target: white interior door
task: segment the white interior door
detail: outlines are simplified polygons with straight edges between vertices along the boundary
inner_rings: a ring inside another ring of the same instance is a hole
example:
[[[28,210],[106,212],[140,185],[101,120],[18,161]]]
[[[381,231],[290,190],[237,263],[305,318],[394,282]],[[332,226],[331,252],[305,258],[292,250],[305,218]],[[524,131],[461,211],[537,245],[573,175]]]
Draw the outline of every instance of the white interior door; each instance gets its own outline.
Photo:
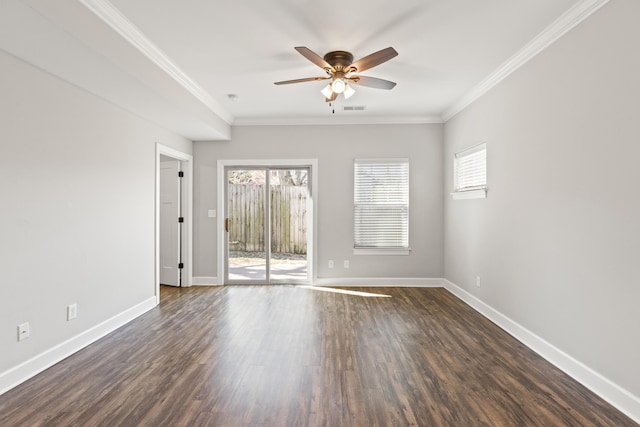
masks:
[[[179,173],[180,169],[180,161],[176,160],[167,160],[161,162],[160,169],[160,283],[165,285],[180,286],[180,271],[179,266],[181,253],[180,248],[181,240],[179,219],[181,212],[180,205],[181,193]]]

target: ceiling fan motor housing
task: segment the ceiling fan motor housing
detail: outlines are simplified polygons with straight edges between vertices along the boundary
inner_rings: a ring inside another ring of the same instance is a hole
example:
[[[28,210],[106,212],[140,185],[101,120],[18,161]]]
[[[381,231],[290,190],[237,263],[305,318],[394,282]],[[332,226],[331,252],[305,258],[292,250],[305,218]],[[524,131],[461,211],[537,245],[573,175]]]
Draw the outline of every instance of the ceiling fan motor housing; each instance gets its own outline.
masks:
[[[353,56],[351,53],[344,51],[333,51],[326,54],[323,59],[329,64],[334,67],[337,71],[341,71],[347,69],[353,62]]]

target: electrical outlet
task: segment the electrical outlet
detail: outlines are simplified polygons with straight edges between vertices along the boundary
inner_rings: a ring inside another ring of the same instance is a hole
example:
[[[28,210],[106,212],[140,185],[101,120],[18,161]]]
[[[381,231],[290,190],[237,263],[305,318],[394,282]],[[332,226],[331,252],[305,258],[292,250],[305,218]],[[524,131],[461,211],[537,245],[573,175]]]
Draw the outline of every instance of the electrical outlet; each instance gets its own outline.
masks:
[[[481,276],[476,276],[476,287],[480,287],[481,286],[480,277]]]
[[[333,269],[334,267],[334,260],[328,260],[328,267],[329,269]]]
[[[29,322],[25,322],[25,323],[18,325],[18,341],[22,341],[30,337],[30,327]]]
[[[350,267],[350,261],[348,260],[344,260],[343,265],[345,269],[351,268]]]
[[[67,320],[69,321],[75,319],[77,316],[77,304],[72,304],[67,306]]]

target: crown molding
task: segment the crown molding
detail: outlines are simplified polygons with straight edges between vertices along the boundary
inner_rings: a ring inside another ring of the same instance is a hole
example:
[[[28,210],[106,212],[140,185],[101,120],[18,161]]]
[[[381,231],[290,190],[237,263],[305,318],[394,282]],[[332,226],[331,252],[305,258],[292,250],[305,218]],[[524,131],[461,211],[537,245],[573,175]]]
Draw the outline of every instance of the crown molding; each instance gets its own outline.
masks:
[[[608,0],[582,0],[577,3],[557,19],[508,60],[458,101],[445,111],[442,116],[443,123],[448,121],[505,79],[511,74],[591,15],[610,1]]]
[[[572,7],[465,95],[443,112],[442,117],[378,117],[374,116],[352,117],[327,117],[235,118],[231,115],[202,88],[187,75],[163,52],[154,44],[114,6],[107,0],[78,0],[86,7],[185,89],[228,124],[235,126],[286,125],[334,125],[357,124],[407,124],[444,123],[451,119],[557,40],[610,1],[608,0],[581,0]]]
[[[256,117],[238,118],[233,122],[232,126],[292,126],[315,125],[371,125],[375,124],[379,125],[394,124],[443,124],[442,118],[437,116],[340,116],[328,115],[320,117]]]
[[[154,44],[130,21],[114,6],[108,0],[80,0],[81,3],[113,29],[128,42],[159,67],[185,89],[208,108],[228,124],[233,123],[233,117],[202,88],[198,85],[175,64],[171,59]]]

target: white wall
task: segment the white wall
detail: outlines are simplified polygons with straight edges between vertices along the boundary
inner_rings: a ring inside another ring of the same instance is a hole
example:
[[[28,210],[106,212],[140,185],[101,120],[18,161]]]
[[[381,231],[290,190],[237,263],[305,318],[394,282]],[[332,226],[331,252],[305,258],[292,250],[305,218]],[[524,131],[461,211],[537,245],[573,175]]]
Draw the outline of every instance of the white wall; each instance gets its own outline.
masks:
[[[0,374],[35,356],[39,355],[154,296],[155,144],[159,142],[190,154],[191,142],[168,132],[0,51],[0,149],[0,193],[2,197],[0,240]],[[31,338],[17,343],[17,325],[28,321],[31,325]],[[66,322],[66,306],[72,303],[78,304],[78,319]]]
[[[218,160],[239,159],[284,159],[289,158],[318,159],[318,277],[357,277],[436,278],[443,275],[442,162],[442,125],[364,125],[360,126],[285,126],[233,127],[231,142],[194,142],[194,185],[196,197],[194,201],[194,276],[222,278],[222,273],[216,271],[216,219],[206,217],[207,209],[216,209],[216,172]],[[410,243],[412,251],[410,256],[353,256],[353,159],[359,157],[408,157],[410,161]],[[329,259],[336,260],[336,268],[330,271],[326,265]],[[350,269],[344,269],[341,262],[350,259]]]
[[[640,25],[640,3],[636,0],[612,1],[445,125],[445,191],[452,190],[452,157],[456,151],[486,140],[488,148],[488,199],[480,200],[445,201],[445,277],[556,347],[635,395],[640,397],[640,308],[640,199],[637,188],[640,178],[637,160],[640,156]],[[475,275],[481,275],[481,288],[475,288]]]

